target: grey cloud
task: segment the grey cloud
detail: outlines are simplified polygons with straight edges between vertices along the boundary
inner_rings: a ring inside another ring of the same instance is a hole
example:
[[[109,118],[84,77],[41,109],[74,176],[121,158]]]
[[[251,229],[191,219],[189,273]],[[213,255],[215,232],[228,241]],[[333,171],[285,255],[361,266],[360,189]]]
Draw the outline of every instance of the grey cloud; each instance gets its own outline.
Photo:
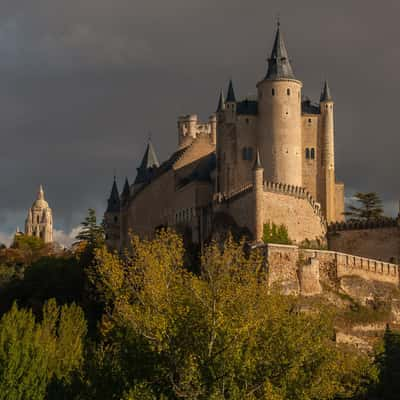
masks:
[[[399,2],[384,0],[377,8],[376,3],[359,0],[327,2],[312,0],[303,1],[175,0],[164,1],[100,0],[2,0],[0,8],[0,231],[11,232],[17,224],[21,225],[40,183],[44,183],[49,201],[54,211],[56,228],[67,233],[83,219],[88,207],[95,207],[101,214],[110,189],[115,168],[121,185],[125,176],[133,179],[150,130],[160,158],[164,160],[176,145],[176,118],[179,114],[197,112],[204,119],[215,109],[218,92],[232,75],[239,96],[255,93],[256,82],[263,76],[274,33],[276,16],[280,13],[283,29],[296,74],[304,82],[304,93],[317,101],[323,80],[328,77],[336,102],[336,134],[338,178],[346,183],[348,197],[355,191],[377,191],[383,196],[388,213],[395,214],[397,201],[400,196],[398,151],[400,144],[398,125],[400,54],[398,48],[399,26],[397,22],[400,6]]]

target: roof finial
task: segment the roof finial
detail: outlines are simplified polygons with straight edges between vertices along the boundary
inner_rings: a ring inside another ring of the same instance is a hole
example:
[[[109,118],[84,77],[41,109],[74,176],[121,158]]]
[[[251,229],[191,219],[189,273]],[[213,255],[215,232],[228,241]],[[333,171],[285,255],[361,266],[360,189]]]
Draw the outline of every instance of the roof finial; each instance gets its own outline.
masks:
[[[280,19],[280,13],[278,13],[277,16],[277,26],[279,30],[281,24]]]

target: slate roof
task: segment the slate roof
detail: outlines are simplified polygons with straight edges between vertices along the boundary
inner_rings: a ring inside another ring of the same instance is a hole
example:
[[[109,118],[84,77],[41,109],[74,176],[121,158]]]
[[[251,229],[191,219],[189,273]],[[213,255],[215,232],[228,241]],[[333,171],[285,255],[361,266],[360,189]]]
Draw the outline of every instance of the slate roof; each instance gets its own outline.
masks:
[[[152,144],[149,140],[146,150],[139,168],[137,168],[137,175],[134,184],[138,184],[145,183],[150,180],[155,171],[159,166],[159,162]]]
[[[119,212],[120,210],[120,199],[116,181],[114,177],[113,187],[112,185],[112,187],[110,196],[108,200],[108,205],[106,211],[107,212]]]
[[[327,81],[325,81],[323,90],[321,94],[320,101],[323,102],[332,101],[333,99],[331,95],[331,92]]]
[[[229,82],[228,90],[226,100],[226,102],[236,102],[236,98],[233,86],[232,78]]]
[[[268,60],[268,71],[265,79],[269,80],[290,79],[295,79],[285,44],[282,34],[280,30],[280,25],[278,22],[278,25],[274,43],[270,58]]]
[[[305,114],[320,114],[320,109],[319,105],[312,103],[310,99],[304,99],[302,102],[301,107],[302,105],[302,113]]]
[[[245,100],[238,102],[236,107],[236,111],[238,115],[257,115],[258,113],[258,101],[254,100],[245,99]]]

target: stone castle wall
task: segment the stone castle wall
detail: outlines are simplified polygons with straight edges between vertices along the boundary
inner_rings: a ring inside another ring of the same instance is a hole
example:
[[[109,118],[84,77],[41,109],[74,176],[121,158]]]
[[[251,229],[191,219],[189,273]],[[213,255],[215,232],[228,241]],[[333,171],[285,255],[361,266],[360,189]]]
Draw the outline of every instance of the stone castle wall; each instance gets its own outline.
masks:
[[[272,244],[265,245],[267,262],[269,271],[269,285],[279,284],[286,293],[310,295],[311,294],[317,294],[321,290],[321,283],[330,286],[340,287],[340,280],[346,277],[358,277],[368,281],[373,281],[393,285],[398,287],[400,282],[400,269],[399,265],[362,257],[331,251],[301,249],[296,246],[291,246]]]
[[[400,229],[394,226],[362,228],[357,229],[357,226],[352,226],[353,229],[339,230],[334,230],[329,232],[328,237],[329,249],[335,251],[353,254],[357,256],[372,258],[383,261],[400,263]],[[351,228],[348,224],[346,228]]]
[[[318,205],[312,198],[310,194],[303,188],[266,182],[263,188],[263,208],[261,216],[263,223],[273,222],[278,225],[282,224],[286,226],[288,230],[289,236],[294,242],[300,243],[307,239],[311,241],[316,240],[324,242],[326,233],[326,224]],[[216,204],[216,210],[224,212],[232,216],[238,226],[243,227],[250,227],[249,223],[252,219],[255,202],[253,190],[253,186],[251,184],[243,186],[239,191],[231,193],[220,205]]]

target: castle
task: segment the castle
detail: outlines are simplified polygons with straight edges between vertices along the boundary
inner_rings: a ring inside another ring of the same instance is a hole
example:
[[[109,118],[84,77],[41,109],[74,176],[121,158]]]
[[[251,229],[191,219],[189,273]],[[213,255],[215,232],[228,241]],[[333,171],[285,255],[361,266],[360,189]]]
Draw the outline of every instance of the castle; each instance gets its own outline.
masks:
[[[221,92],[216,112],[204,124],[194,115],[181,116],[178,120],[178,148],[167,161],[160,165],[151,141],[147,147],[133,184],[126,181],[121,196],[114,182],[104,219],[108,244],[112,247],[119,248],[127,244],[130,230],[144,237],[150,237],[157,228],[169,226],[187,232],[193,242],[202,242],[208,239],[218,227],[230,225],[245,233],[255,241],[261,241],[264,223],[272,222],[285,225],[292,240],[297,244],[307,240],[325,240],[328,222],[343,220],[344,202],[344,185],[335,179],[334,128],[334,104],[328,84],[324,85],[319,104],[315,104],[302,98],[302,82],[294,75],[279,23],[265,77],[257,83],[257,97],[237,100],[232,81],[230,81],[226,97]]]
[[[44,196],[44,191],[42,186],[40,185],[36,200],[34,202],[31,208],[29,209],[27,218],[25,222],[25,234],[28,236],[33,236],[37,237],[41,239],[46,243],[53,243],[53,222],[52,211]]]

